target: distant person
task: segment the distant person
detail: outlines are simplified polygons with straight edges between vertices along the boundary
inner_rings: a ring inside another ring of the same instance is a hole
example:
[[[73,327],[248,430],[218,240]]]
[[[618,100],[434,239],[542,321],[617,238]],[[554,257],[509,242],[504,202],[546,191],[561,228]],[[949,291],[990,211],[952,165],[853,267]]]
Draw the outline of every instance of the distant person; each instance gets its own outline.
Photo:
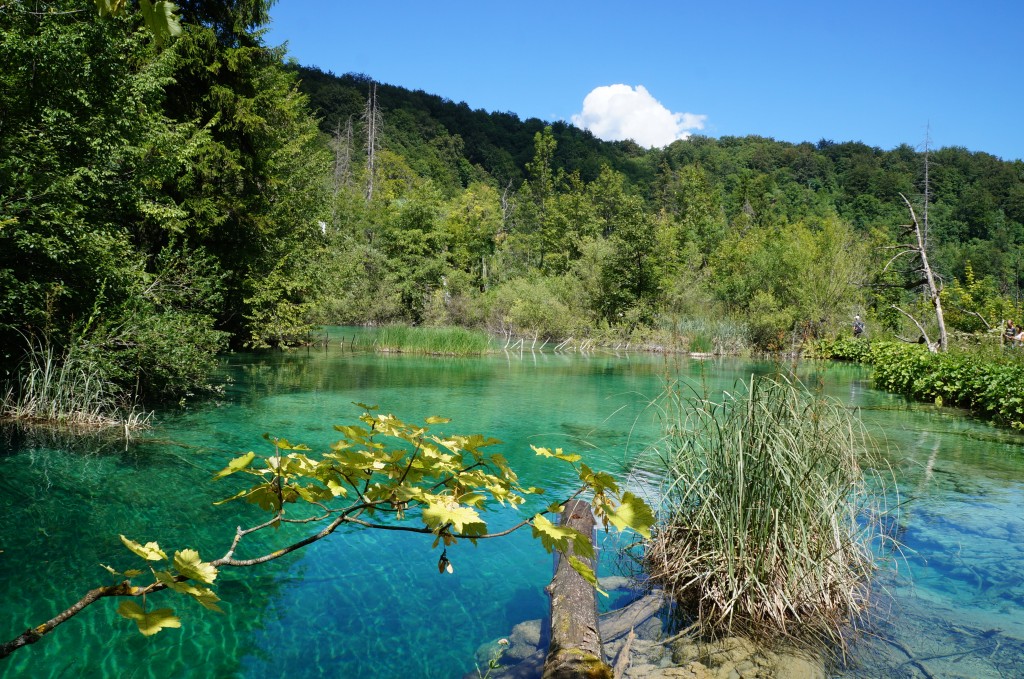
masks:
[[[1016,327],[1012,320],[1007,320],[1006,324],[1005,335],[1005,339],[1009,342],[1013,342],[1020,331],[1020,329]]]
[[[854,319],[853,328],[853,337],[858,338],[862,336],[865,330],[865,324],[859,315],[856,315]]]

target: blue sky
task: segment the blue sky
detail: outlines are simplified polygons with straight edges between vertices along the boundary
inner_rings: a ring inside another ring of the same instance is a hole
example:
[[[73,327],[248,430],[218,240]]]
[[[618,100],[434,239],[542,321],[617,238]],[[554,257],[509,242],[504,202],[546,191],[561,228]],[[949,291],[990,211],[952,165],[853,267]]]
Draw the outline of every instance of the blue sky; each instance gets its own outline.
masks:
[[[423,90],[479,109],[514,112],[524,119],[563,120],[587,127],[603,138],[629,136],[648,146],[658,146],[691,132],[714,137],[757,135],[788,141],[859,141],[888,150],[904,143],[921,148],[928,132],[932,147],[961,146],[1010,160],[1024,159],[1024,3],[1018,0],[846,2],[837,0],[753,2],[593,2],[521,0],[515,3],[452,1],[345,1],[280,0],[272,8],[267,44],[288,44],[289,57],[334,73],[361,72],[380,82]]]

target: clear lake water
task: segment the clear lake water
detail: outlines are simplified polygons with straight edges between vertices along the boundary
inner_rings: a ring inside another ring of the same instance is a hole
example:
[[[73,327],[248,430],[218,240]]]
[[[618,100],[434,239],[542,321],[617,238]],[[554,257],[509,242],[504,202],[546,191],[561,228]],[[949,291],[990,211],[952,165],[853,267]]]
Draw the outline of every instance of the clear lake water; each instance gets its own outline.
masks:
[[[100,563],[123,569],[136,565],[117,535],[143,542],[156,540],[167,551],[193,546],[207,561],[225,553],[237,525],[256,522],[259,512],[243,504],[212,505],[241,487],[234,477],[214,482],[211,475],[243,451],[269,452],[264,432],[322,449],[337,439],[332,425],[353,423],[361,411],[353,402],[376,404],[410,422],[439,414],[453,419],[439,431],[493,435],[526,485],[542,486],[549,492],[526,509],[538,509],[573,487],[569,471],[534,455],[529,444],[580,451],[589,465],[629,478],[639,492],[657,482],[640,456],[660,434],[659,410],[651,405],[668,379],[681,379],[713,395],[754,374],[792,369],[793,365],[738,359],[699,360],[661,355],[517,353],[463,359],[378,354],[332,348],[227,357],[222,368],[230,382],[222,399],[156,414],[154,427],[129,443],[6,430],[0,441],[0,636],[8,639],[56,614],[91,587],[112,582]],[[216,584],[224,615],[163,592],[152,597],[149,607],[173,606],[183,626],[146,638],[115,612],[116,602],[100,601],[39,642],[0,662],[0,677],[223,678],[457,679],[473,669],[478,646],[508,634],[514,624],[547,615],[552,559],[527,532],[447,549],[455,572],[439,575],[430,536],[360,530],[339,533],[268,565],[223,571]],[[879,562],[875,623],[855,638],[850,665],[832,670],[834,677],[1024,677],[1024,437],[945,408],[916,404],[871,388],[867,369],[842,363],[801,363],[797,375],[856,409],[895,470],[901,506],[889,529],[903,549]],[[263,532],[245,548],[252,555],[284,545],[288,533]],[[601,573],[617,573],[616,542],[606,538]],[[509,510],[487,513],[492,530],[513,524],[520,516]]]

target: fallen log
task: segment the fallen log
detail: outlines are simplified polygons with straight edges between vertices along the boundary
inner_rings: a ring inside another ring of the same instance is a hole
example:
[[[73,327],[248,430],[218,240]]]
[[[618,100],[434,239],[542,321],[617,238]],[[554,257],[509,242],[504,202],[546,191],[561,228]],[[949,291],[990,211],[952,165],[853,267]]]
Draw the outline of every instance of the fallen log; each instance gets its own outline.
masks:
[[[542,679],[613,679],[612,669],[604,660],[598,620],[595,590],[570,564],[568,557],[573,555],[571,543],[565,555],[556,554],[553,579],[546,589],[551,599],[551,632],[548,652],[543,671]],[[590,504],[581,500],[570,500],[563,508],[560,524],[571,527],[585,535],[593,542],[595,520]],[[596,571],[595,565],[591,559],[577,556],[579,560]]]

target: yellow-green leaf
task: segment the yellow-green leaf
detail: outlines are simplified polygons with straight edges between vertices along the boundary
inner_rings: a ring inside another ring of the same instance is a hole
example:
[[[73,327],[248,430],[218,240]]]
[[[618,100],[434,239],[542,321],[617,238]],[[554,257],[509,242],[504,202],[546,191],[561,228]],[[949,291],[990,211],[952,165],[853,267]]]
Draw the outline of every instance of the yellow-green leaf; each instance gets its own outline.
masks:
[[[256,456],[254,452],[249,452],[241,456],[235,458],[230,461],[227,466],[222,469],[214,475],[213,479],[219,479],[242,470],[249,466]]]
[[[95,0],[95,3],[100,16],[110,16],[118,14],[124,11],[125,5],[125,0]]]
[[[544,516],[539,514],[534,517],[532,522],[533,536],[540,538],[545,549],[550,552],[554,549],[564,551],[570,539],[574,539],[576,531],[570,528],[557,526]]]
[[[202,605],[207,609],[219,612],[224,612],[216,604],[220,599],[212,590],[206,587],[188,582],[179,582],[169,571],[155,571],[154,573],[158,581],[174,591],[193,597]]]
[[[191,579],[208,584],[210,584],[216,579],[218,572],[216,568],[209,563],[202,562],[197,551],[190,549],[175,551],[174,562],[175,569],[182,575]]]
[[[574,556],[568,556],[570,564],[576,572],[580,574],[583,579],[593,586],[598,592],[605,596],[608,596],[607,592],[602,589],[596,576],[590,567]]]
[[[167,608],[159,609],[146,613],[135,601],[123,601],[116,610],[121,616],[135,621],[139,630],[143,635],[150,636],[159,632],[164,628],[181,628],[180,619],[173,614],[173,610]]]
[[[651,538],[650,528],[655,524],[655,518],[651,509],[644,500],[627,491],[622,497],[619,506],[613,511],[607,513],[608,519],[620,530],[627,528],[632,528],[645,538]]]
[[[531,447],[536,453],[538,455],[546,457],[552,457],[572,463],[580,460],[581,456],[577,454],[570,454],[564,453],[561,447],[552,451],[548,448],[544,448],[530,445]]]
[[[174,4],[166,0],[140,0],[139,2],[145,23],[159,45],[170,38],[180,35],[182,30],[177,18],[173,13],[179,8]]]
[[[430,416],[425,419],[426,424],[443,424],[451,422],[451,418],[447,418],[438,416]]]
[[[221,500],[215,501],[211,504],[220,505],[238,499],[247,495],[250,491],[249,489],[245,489],[240,491],[234,495],[227,498]]]
[[[154,542],[150,542],[143,545],[127,538],[123,534],[119,537],[126,547],[133,552],[144,559],[152,561],[166,560],[167,556],[159,547],[158,543]]]
[[[482,535],[486,529],[486,525],[477,512],[471,508],[448,502],[429,503],[422,511],[423,522],[431,529],[436,529],[450,523],[456,532],[471,535]]]

